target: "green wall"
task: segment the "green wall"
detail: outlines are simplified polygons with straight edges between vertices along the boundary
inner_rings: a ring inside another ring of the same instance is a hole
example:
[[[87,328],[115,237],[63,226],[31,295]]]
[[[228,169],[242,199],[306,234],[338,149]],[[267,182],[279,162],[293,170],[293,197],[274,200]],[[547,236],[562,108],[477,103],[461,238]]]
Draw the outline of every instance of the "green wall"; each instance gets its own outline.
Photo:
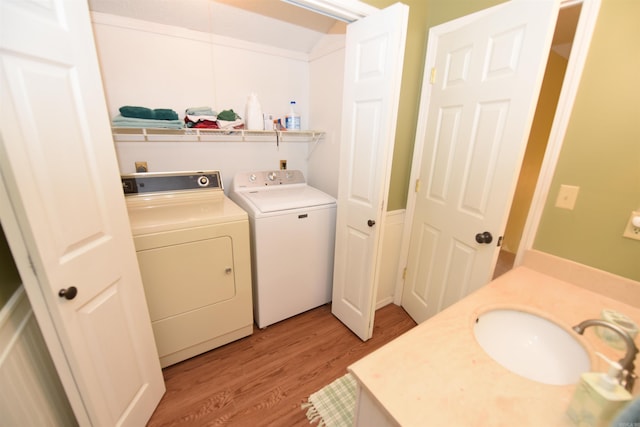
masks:
[[[640,281],[640,241],[621,237],[632,210],[640,210],[640,20],[640,0],[603,0],[576,100],[534,246],[538,250]],[[570,211],[553,207],[561,183],[580,187],[575,209]]]
[[[392,168],[388,205],[388,211],[406,208],[407,197],[419,107],[428,31],[431,27],[494,5],[502,2],[502,0],[402,0],[401,2],[409,6],[409,21],[407,35],[396,137]],[[361,0],[364,2],[381,9],[398,2],[398,0]]]
[[[394,151],[388,205],[388,211],[406,208],[408,183],[410,178],[413,149],[419,106],[423,70],[426,53],[427,23],[427,2],[423,0],[406,0],[401,2],[410,6],[400,99],[395,146]],[[381,9],[394,4],[398,0],[362,0],[364,2]]]
[[[601,9],[570,123],[534,246],[538,250],[640,281],[640,242],[621,237],[631,211],[640,209],[640,56],[639,52],[640,42],[640,0],[602,0]],[[406,50],[388,207],[389,211],[405,208],[419,105],[428,28],[503,2],[503,0],[403,0],[410,8]],[[560,184],[578,185],[581,191],[575,208],[572,212],[552,207]],[[397,0],[362,0],[381,9],[392,4]]]

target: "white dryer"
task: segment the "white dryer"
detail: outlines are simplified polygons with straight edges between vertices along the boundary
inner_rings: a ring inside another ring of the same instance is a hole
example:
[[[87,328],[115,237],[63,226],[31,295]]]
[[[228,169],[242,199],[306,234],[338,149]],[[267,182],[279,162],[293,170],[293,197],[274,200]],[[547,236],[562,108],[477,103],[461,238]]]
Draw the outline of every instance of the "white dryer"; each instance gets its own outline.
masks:
[[[249,224],[247,213],[224,195],[220,174],[217,170],[204,172],[139,173],[121,176],[127,203],[129,218],[154,334],[162,368],[253,333]]]
[[[252,278],[254,301],[254,320],[262,328],[329,302],[332,294],[333,264],[335,235],[336,201],[333,197],[307,184],[301,170],[277,170],[239,173],[235,175],[229,197],[248,212],[251,229],[252,253]]]

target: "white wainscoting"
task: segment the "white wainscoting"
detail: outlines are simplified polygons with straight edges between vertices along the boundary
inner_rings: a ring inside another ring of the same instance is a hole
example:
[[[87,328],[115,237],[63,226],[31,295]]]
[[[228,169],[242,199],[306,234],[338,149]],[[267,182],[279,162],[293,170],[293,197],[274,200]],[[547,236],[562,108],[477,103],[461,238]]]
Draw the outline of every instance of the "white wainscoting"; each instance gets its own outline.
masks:
[[[77,424],[61,384],[23,287],[21,285],[4,307],[0,308],[0,413],[2,417],[0,423],[4,426],[73,426]]]
[[[401,245],[405,214],[405,209],[390,211],[386,214],[382,255],[379,261],[381,264],[381,270],[376,301],[376,310],[393,302],[396,287],[397,273]]]

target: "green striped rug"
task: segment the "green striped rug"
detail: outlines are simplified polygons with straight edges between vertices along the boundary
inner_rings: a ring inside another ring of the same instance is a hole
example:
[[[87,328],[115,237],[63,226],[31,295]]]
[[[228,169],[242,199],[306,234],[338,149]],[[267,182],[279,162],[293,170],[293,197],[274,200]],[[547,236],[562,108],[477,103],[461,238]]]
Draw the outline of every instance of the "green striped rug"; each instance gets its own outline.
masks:
[[[307,410],[306,415],[311,423],[318,422],[318,427],[337,427],[352,426],[355,406],[356,384],[356,380],[349,372],[347,374],[314,393],[309,396],[308,401],[302,404],[302,408]]]

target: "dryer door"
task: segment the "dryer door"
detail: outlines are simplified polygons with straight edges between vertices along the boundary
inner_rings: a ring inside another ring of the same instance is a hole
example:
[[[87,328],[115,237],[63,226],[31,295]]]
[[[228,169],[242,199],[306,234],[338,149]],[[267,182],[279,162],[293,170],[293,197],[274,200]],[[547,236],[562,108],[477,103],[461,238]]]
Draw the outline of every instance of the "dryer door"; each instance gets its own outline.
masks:
[[[249,226],[247,221],[241,221],[139,236],[135,238],[138,259],[161,365],[165,367],[252,333],[253,320],[251,290],[249,244]]]

